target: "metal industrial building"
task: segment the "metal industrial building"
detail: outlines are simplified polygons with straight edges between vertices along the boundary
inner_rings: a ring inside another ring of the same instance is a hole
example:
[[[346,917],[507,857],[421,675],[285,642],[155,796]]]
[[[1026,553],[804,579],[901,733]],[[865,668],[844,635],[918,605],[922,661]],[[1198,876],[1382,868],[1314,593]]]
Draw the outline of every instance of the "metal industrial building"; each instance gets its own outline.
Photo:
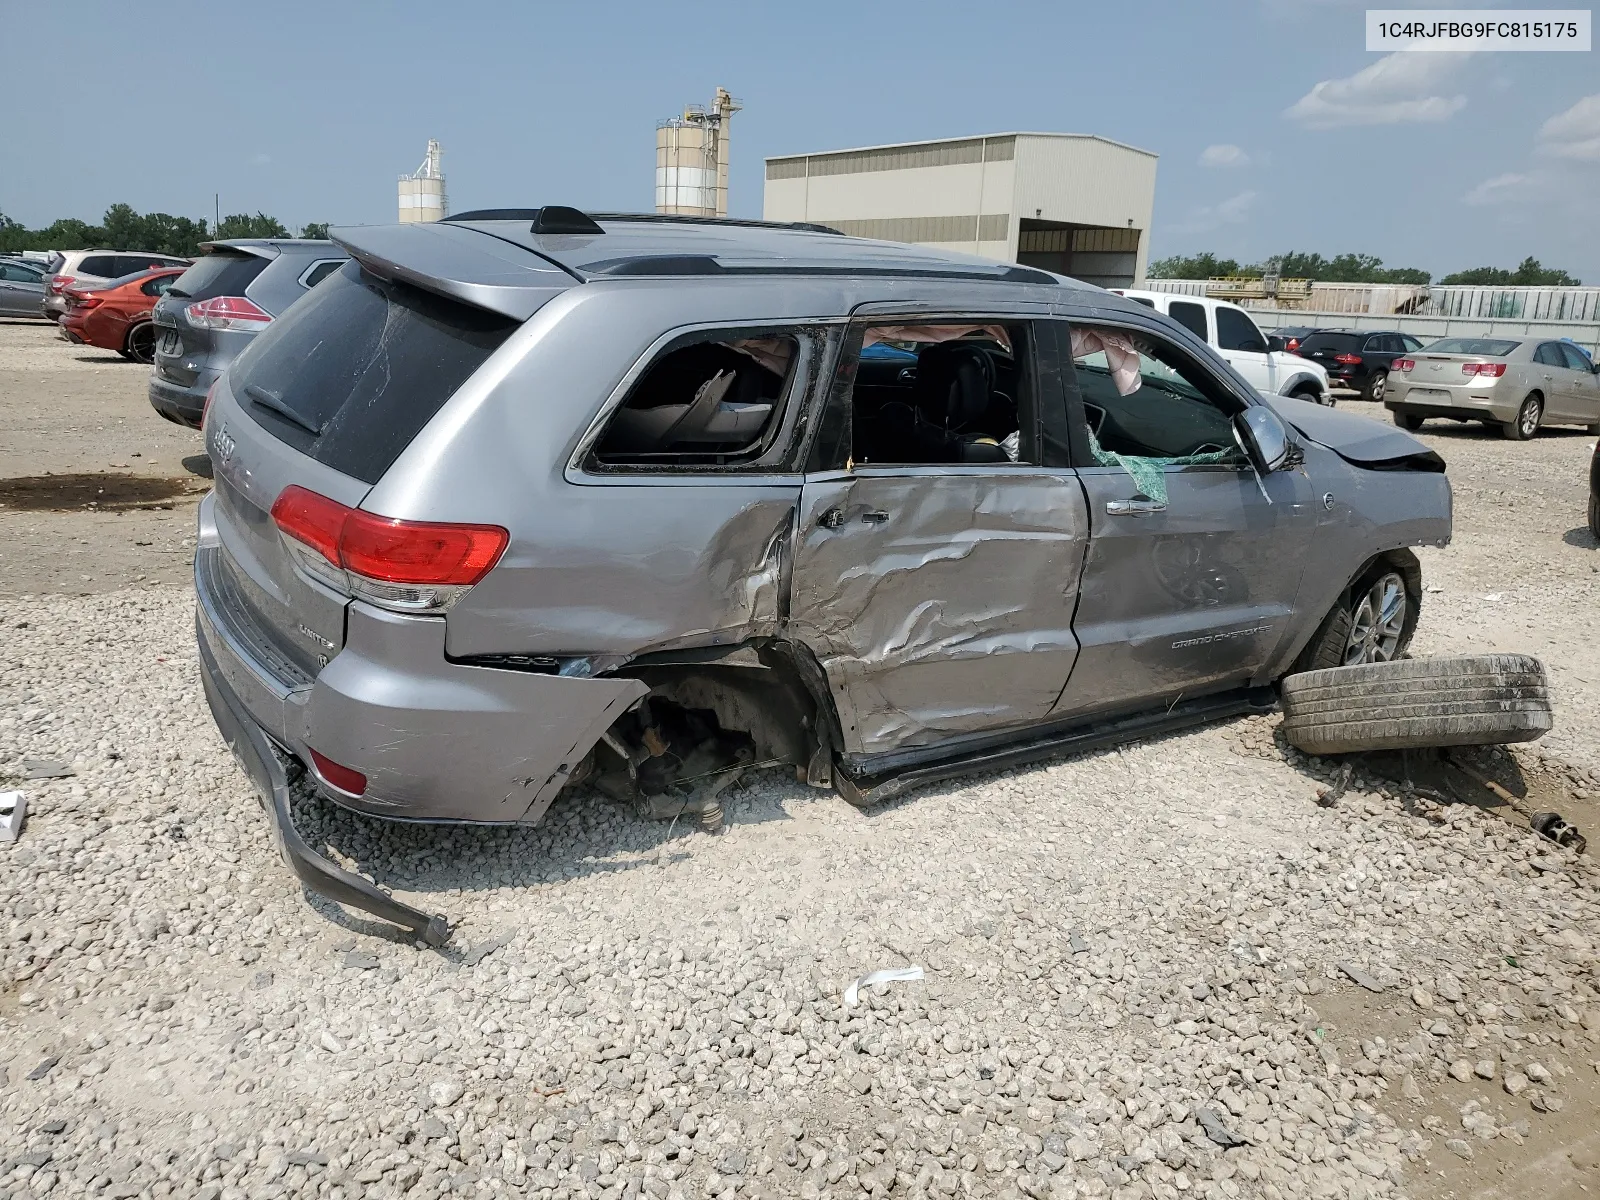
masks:
[[[907,143],[767,159],[763,214],[767,220],[819,222],[851,235],[917,244],[1041,267],[1106,287],[1129,286],[1144,279],[1158,155],[1097,136],[1018,132],[950,140]]]

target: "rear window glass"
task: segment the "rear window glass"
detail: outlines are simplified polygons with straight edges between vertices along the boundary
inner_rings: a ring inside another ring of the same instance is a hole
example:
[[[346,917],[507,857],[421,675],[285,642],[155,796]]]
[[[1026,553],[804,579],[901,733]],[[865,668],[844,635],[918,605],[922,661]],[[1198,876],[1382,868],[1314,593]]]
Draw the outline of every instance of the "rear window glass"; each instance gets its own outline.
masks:
[[[1326,350],[1340,352],[1356,350],[1364,335],[1352,334],[1334,334],[1322,333],[1306,336],[1299,346],[1299,352],[1303,354]]]
[[[202,257],[185,271],[169,289],[171,294],[195,300],[203,300],[228,295],[242,295],[246,289],[265,268],[268,260],[257,256],[232,253],[214,253]]]
[[[81,274],[108,278],[113,278],[123,274],[116,255],[96,255],[86,257],[80,261],[78,270]]]
[[[518,322],[405,285],[379,280],[351,262],[309,293],[263,331],[234,362],[229,373],[230,387],[238,403],[257,423],[284,442],[333,469],[371,484],[376,482],[440,408],[518,326]]]
[[[1479,338],[1446,338],[1435,342],[1425,347],[1425,351],[1444,354],[1457,354],[1496,357],[1503,357],[1520,345],[1520,341],[1501,339]]]

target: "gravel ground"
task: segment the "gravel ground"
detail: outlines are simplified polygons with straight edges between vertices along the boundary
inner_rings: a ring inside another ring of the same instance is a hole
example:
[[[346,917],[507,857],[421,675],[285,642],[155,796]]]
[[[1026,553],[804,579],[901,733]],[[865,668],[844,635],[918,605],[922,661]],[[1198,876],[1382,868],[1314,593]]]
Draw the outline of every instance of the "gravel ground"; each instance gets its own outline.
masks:
[[[740,1196],[1321,1197],[1573,1194],[1600,1178],[1596,873],[1582,858],[1484,807],[1407,795],[1368,765],[1333,808],[1316,802],[1334,767],[1287,752],[1270,717],[1254,718],[925,791],[871,814],[770,774],[726,796],[731,824],[721,836],[641,821],[592,794],[562,798],[540,829],[499,832],[386,826],[300,796],[296,820],[309,837],[402,895],[461,923],[451,949],[426,951],[302,892],[273,853],[263,816],[216,734],[198,687],[188,589],[159,584],[80,597],[70,586],[7,604],[0,672],[0,778],[44,757],[73,764],[73,777],[25,783],[33,810],[19,845],[0,849],[0,1197],[127,1197]],[[1484,756],[1483,769],[1586,822],[1600,787],[1600,656],[1591,639],[1600,557],[1581,525],[1586,438],[1554,435],[1526,445],[1429,426],[1457,485],[1457,543],[1425,557],[1428,592],[1416,653],[1522,649],[1547,658],[1558,705],[1558,729],[1538,745]],[[852,1009],[843,994],[859,974],[911,964],[926,976],[865,989]]]

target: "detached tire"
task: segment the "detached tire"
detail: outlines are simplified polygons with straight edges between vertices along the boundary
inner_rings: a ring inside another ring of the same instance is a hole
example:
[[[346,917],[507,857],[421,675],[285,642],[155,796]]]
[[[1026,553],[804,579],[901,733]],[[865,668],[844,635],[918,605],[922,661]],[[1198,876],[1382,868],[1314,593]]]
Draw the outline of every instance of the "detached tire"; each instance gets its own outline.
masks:
[[[1312,671],[1286,677],[1282,684],[1285,737],[1297,748],[1314,755],[1466,745],[1494,745],[1537,740],[1553,726],[1544,667],[1537,658],[1504,654],[1405,660]]]

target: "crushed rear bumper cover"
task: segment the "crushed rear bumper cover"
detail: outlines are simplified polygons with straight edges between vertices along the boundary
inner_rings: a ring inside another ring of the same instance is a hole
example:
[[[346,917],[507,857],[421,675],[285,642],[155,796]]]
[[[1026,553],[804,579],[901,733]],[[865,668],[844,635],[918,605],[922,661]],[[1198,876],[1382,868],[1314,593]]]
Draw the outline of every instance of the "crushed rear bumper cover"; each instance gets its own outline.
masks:
[[[341,868],[312,849],[293,826],[285,767],[263,728],[250,717],[221,674],[204,636],[197,638],[204,689],[218,729],[256,789],[271,824],[275,840],[286,863],[309,889],[334,901],[368,913],[408,930],[430,946],[443,946],[450,940],[450,926],[443,915],[431,915],[397,900],[358,875]]]

